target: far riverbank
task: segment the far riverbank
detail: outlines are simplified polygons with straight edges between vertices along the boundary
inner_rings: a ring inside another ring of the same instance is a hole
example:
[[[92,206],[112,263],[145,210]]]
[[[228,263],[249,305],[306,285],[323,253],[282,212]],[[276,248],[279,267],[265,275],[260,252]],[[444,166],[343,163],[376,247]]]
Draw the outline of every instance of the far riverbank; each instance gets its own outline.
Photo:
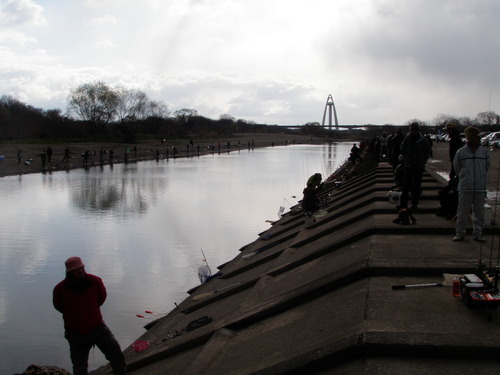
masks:
[[[177,151],[176,157],[191,157],[205,154],[230,152],[252,148],[279,146],[295,144],[318,144],[326,142],[326,138],[314,137],[304,135],[264,133],[242,133],[235,134],[230,137],[222,137],[202,139],[194,139],[191,145],[189,139],[170,139],[163,142],[159,140],[140,141],[134,144],[106,142],[77,142],[65,144],[34,143],[26,144],[20,143],[0,144],[0,156],[4,156],[0,163],[0,177],[72,169],[85,167],[82,156],[84,152],[89,151],[88,167],[100,165],[100,150],[104,150],[103,161],[104,165],[109,164],[109,150],[113,150],[113,164],[125,163],[125,154],[128,162],[133,162],[156,159],[158,150],[162,158],[168,157],[173,158],[173,146]],[[44,170],[40,154],[48,149],[50,146],[53,152],[51,163],[47,162]],[[66,147],[70,149],[70,159],[66,162],[62,161]],[[21,162],[18,162],[17,153],[21,149]]]

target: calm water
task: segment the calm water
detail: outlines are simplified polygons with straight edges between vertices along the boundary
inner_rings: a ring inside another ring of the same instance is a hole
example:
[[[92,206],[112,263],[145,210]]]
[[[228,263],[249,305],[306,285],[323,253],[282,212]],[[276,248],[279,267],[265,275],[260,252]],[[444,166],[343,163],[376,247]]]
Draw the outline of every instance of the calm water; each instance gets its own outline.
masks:
[[[205,156],[199,158],[152,161],[94,169],[0,178],[1,212],[3,217],[0,228],[0,375],[21,372],[31,363],[55,365],[71,370],[68,345],[63,336],[62,316],[52,306],[52,289],[64,276],[64,260],[73,255],[82,256],[88,272],[102,277],[108,291],[108,298],[102,309],[104,318],[124,349],[144,332],[143,326],[150,320],[135,317],[147,310],[161,314],[169,311],[187,296],[186,291],[198,284],[197,269],[202,263],[202,248],[212,269],[236,257],[240,247],[255,240],[260,232],[270,227],[266,219],[276,220],[279,206],[285,206],[286,211],[299,200],[307,178],[317,171],[328,177],[347,157],[351,143],[329,145],[296,145]],[[90,369],[95,369],[106,362],[98,349],[90,353]]]

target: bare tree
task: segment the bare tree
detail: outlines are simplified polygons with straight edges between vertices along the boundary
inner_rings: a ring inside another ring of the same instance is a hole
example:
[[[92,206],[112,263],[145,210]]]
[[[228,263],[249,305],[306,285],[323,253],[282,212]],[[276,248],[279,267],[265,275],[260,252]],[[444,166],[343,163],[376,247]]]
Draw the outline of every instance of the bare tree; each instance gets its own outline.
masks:
[[[198,112],[196,110],[192,109],[181,109],[174,112],[174,115],[177,119],[180,125],[187,125],[190,118],[196,116],[198,116]]]
[[[467,116],[463,116],[458,118],[458,122],[461,126],[466,127],[471,126],[475,126],[476,124],[475,120]]]
[[[406,121],[405,125],[409,125],[408,126],[415,122],[417,123],[422,127],[429,126],[429,123],[423,120],[418,119],[414,118]]]
[[[495,112],[491,111],[487,111],[485,112],[481,112],[477,114],[476,119],[478,125],[493,125],[498,123],[498,116]]]
[[[75,89],[71,91],[69,96],[68,113],[75,115],[84,121],[87,121],[93,125],[97,131],[102,131],[106,125],[114,119],[119,102],[119,98],[116,92],[111,88],[102,82],[94,82],[80,85]]]
[[[236,120],[237,119],[233,116],[229,114],[221,114],[219,118],[221,120],[230,121],[234,123]]]
[[[165,103],[156,101],[149,101],[146,106],[145,111],[145,117],[148,118],[152,117],[160,119],[164,119],[170,116],[170,112],[168,108],[168,107]]]
[[[449,122],[456,123],[458,124],[459,120],[455,117],[447,114],[439,114],[435,116],[435,117],[432,121],[433,126],[442,127],[447,123]]]
[[[116,109],[116,120],[122,123],[143,119],[146,112],[148,101],[147,95],[143,92],[138,90],[119,88],[116,92],[118,99],[118,103]]]

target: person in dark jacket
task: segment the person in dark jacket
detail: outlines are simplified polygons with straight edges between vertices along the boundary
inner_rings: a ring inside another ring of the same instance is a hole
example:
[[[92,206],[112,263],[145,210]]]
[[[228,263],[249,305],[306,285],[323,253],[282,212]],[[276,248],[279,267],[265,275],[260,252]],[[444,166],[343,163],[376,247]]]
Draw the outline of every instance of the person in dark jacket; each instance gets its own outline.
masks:
[[[459,177],[455,176],[449,180],[447,185],[443,187],[438,190],[438,196],[440,203],[440,207],[437,216],[441,216],[446,218],[448,220],[452,220],[456,216],[458,203],[458,193],[457,189],[458,183],[458,178]]]
[[[400,163],[399,157],[401,148],[401,144],[404,138],[404,135],[402,130],[399,126],[396,130],[394,137],[392,137],[390,144],[390,161],[392,165],[393,170],[394,172]]]
[[[401,156],[400,156],[403,166],[402,192],[400,206],[403,210],[408,208],[409,193],[411,193],[412,197],[412,209],[417,208],[422,190],[421,187],[422,176],[425,168],[425,165],[429,157],[429,144],[425,137],[420,132],[419,124],[415,122],[410,125],[410,132],[406,135],[401,144]]]
[[[106,358],[110,362],[115,374],[126,374],[127,370],[125,360],[119,344],[110,330],[104,323],[100,308],[106,299],[107,295],[103,282],[98,276],[86,273],[82,260],[78,257],[71,257],[65,261],[66,271],[66,278],[55,286],[53,293],[53,304],[56,310],[63,314],[65,337],[69,343],[74,375],[86,375],[88,371],[88,358],[91,347],[95,345],[103,352]]]
[[[449,157],[451,165],[450,173],[449,174],[449,178],[452,179],[456,174],[454,169],[453,162],[456,153],[462,146],[463,148],[463,143],[459,132],[457,129],[455,124],[451,122],[446,124],[443,130],[447,131],[450,139],[449,144]]]
[[[311,184],[313,188],[317,188],[321,186],[322,186],[322,174],[320,173],[316,173],[308,178],[306,185],[309,186],[309,184]]]
[[[308,181],[306,187],[303,191],[303,198],[301,203],[302,207],[307,214],[311,214],[319,210],[319,201],[317,197],[317,193],[321,190],[322,184],[315,186],[313,182]]]
[[[358,160],[363,163],[363,159],[360,154],[361,154],[361,149],[354,143],[351,149],[351,151],[349,159],[351,161],[354,163]]]

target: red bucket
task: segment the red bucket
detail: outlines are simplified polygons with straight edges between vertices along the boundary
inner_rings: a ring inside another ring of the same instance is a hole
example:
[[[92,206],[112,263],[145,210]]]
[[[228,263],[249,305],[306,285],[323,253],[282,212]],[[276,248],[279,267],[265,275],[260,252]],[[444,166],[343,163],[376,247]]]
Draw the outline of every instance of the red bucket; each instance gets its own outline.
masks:
[[[135,342],[134,341],[133,347],[136,353],[137,352],[141,352],[149,348],[149,341],[139,340]]]

